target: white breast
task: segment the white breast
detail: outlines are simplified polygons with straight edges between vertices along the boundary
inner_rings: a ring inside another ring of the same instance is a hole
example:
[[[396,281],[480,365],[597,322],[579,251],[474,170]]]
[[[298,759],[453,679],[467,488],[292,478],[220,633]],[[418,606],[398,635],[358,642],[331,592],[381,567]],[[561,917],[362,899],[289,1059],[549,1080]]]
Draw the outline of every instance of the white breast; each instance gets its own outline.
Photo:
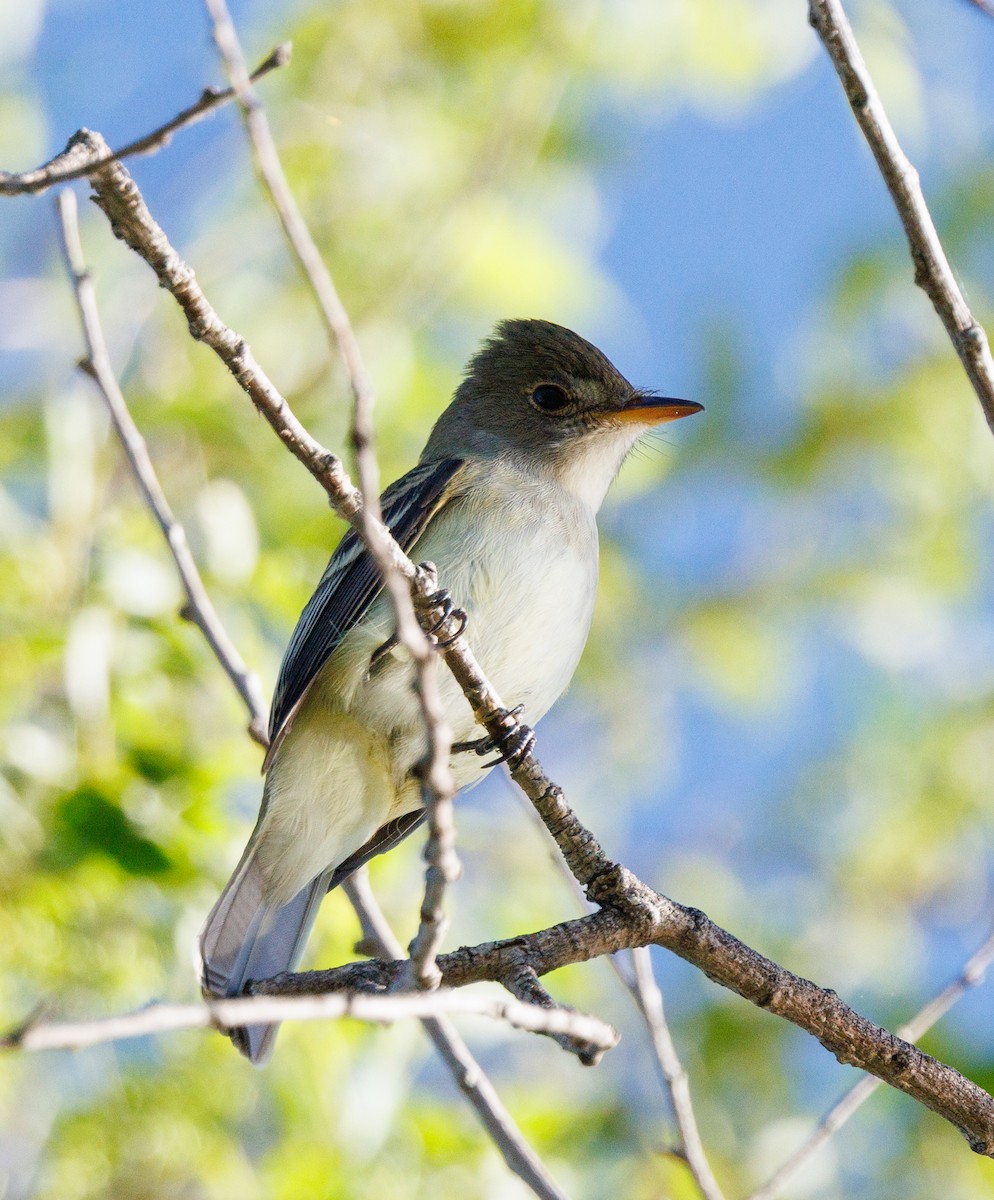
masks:
[[[498,461],[469,467],[468,494],[449,503],[411,550],[413,560],[435,562],[441,583],[468,615],[467,638],[486,675],[509,706],[524,704],[526,720],[533,724],[548,710],[569,683],[588,635],[597,583],[597,537],[594,516],[588,506],[560,486],[521,473]],[[357,687],[349,710],[383,728],[405,726],[419,732],[420,723],[406,671],[386,671]],[[457,740],[467,740],[482,733],[474,723],[469,706],[450,674],[443,668],[439,675],[446,712]],[[385,635],[390,623],[382,597],[362,629],[353,630],[356,666]]]
[[[564,487],[523,474],[497,461],[467,467],[467,494],[449,502],[413,547],[412,559],[436,563],[441,583],[468,615],[467,637],[484,671],[508,706],[525,705],[523,720],[533,725],[559,697],[573,674],[589,630],[597,582],[597,536],[592,508]],[[351,854],[388,818],[417,807],[421,798],[410,771],[424,754],[425,733],[413,686],[413,670],[405,652],[396,649],[370,673],[370,656],[389,637],[393,624],[386,598],[381,595],[360,623],[351,630],[315,680],[269,772],[264,826],[267,876],[272,895],[289,896],[327,865]],[[451,673],[441,666],[437,677],[454,742],[484,736]],[[464,787],[482,778],[479,758],[464,752],[451,760],[457,786]]]

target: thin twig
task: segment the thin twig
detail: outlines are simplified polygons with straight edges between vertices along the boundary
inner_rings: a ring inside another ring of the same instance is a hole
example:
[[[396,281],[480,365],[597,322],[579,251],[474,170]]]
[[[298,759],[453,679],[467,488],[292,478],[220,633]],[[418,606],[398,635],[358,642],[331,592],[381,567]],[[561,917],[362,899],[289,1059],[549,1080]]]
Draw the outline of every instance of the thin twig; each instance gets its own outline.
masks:
[[[533,969],[526,962],[517,962],[501,979],[502,985],[521,1001],[550,1009],[560,1008],[567,1012],[572,1010],[567,1006],[558,1003],[544,987]],[[596,1066],[603,1056],[603,1047],[585,1042],[571,1034],[551,1033],[551,1037],[566,1051],[576,1055],[585,1066]]]
[[[711,1170],[698,1129],[690,1092],[689,1078],[680,1060],[666,1021],[662,994],[654,976],[649,948],[637,946],[632,952],[635,985],[634,994],[650,1033],[664,1088],[670,1098],[681,1141],[679,1155],[685,1162],[702,1196],[707,1200],[724,1200],[723,1194]]]
[[[59,193],[57,203],[66,263],[73,285],[88,353],[79,366],[97,385],[133,475],[149,510],[156,520],[175,563],[186,597],[182,615],[197,625],[243,701],[250,715],[249,733],[262,746],[268,745],[266,707],[257,675],[250,671],[223,627],[204,586],[188,544],[183,526],[176,520],[160,484],[144,440],[131,415],[113,369],[101,327],[95,292],[81,243],[75,194],[69,188]]]
[[[399,639],[419,661],[428,657],[429,642],[416,620],[407,584],[386,547],[377,525],[380,516],[378,472],[373,447],[372,411],[376,397],[352,324],[329,271],[303,217],[284,172],[264,109],[252,85],[237,33],[224,0],[205,0],[214,38],[242,110],[259,177],[273,205],[291,249],[314,296],[331,345],[340,351],[354,399],[353,444],[355,449],[360,491],[363,497],[365,538],[395,605]]]
[[[455,789],[449,765],[451,738],[439,695],[433,645],[418,623],[408,582],[398,568],[380,534],[379,481],[372,414],[376,396],[348,312],[290,188],[264,108],[253,87],[235,25],[224,0],[205,0],[214,39],[241,107],[258,174],[276,212],[289,245],[314,296],[331,345],[338,347],[353,395],[352,441],[363,507],[361,513],[366,543],[379,569],[392,604],[399,643],[412,656],[417,675],[416,685],[429,746],[421,769],[422,799],[428,814],[427,871],[419,931],[411,946],[412,979],[419,987],[437,987],[440,977],[433,962],[448,926],[443,904],[446,886],[460,877],[460,865],[456,855],[452,806]]]
[[[23,1024],[0,1039],[0,1049],[32,1051],[84,1048],[98,1044],[177,1030],[216,1027],[226,1029],[291,1020],[321,1020],[347,1017],[385,1025],[403,1019],[455,1014],[484,1016],[524,1031],[545,1034],[568,1033],[608,1048],[617,1042],[617,1032],[597,1018],[560,1009],[552,1010],[514,1000],[494,999],[469,992],[438,989],[430,993],[377,994],[338,992],[319,996],[281,997],[254,995],[190,1005],[151,1004],[133,1013],[103,1019],[74,1022],[39,1022]]]
[[[903,152],[864,61],[840,0],[810,0],[809,19],[826,49],[840,79],[854,115],[868,143],[896,207],[906,235],[915,271],[915,282],[926,292],[942,321],[981,404],[989,426],[994,433],[994,364],[986,333],[973,316],[947,258],[926,203],[917,171]]]
[[[858,1014],[833,992],[791,973],[735,938],[698,910],[684,907],[655,892],[621,867],[614,888],[632,891],[635,905],[629,910],[620,893],[591,915],[502,941],[464,947],[438,957],[444,987],[458,987],[485,979],[503,982],[525,962],[539,977],[567,965],[642,945],[658,943],[704,971],[712,980],[812,1034],[843,1063],[860,1067],[922,1103],[959,1129],[974,1151],[994,1158],[994,1098],[952,1068]],[[373,988],[390,989],[406,964],[376,960],[325,970],[279,976],[257,986],[257,990],[274,995],[319,994],[332,989]],[[654,898],[651,917],[647,893]]]
[[[428,733],[429,744],[425,759],[419,765],[422,801],[427,813],[428,835],[423,854],[426,865],[425,880],[418,930],[409,947],[409,981],[422,990],[440,986],[442,976],[435,962],[449,925],[444,906],[447,887],[459,879],[462,867],[455,848],[454,796],[455,787],[449,763],[451,735],[442,706],[437,680],[437,661],[433,654],[419,665],[417,687]]]
[[[96,162],[84,147],[70,145],[65,151],[37,170],[21,173],[0,172],[0,195],[37,194],[57,185],[88,176],[96,166],[133,156],[151,154],[168,145],[174,133],[201,120],[216,109],[235,98],[235,88],[218,89],[207,87],[196,102],[155,130],[113,151],[108,148],[101,159]],[[275,48],[265,60],[251,73],[250,80],[257,81],[272,71],[290,64],[291,46],[288,41]]]
[[[663,1094],[669,1101],[677,1125],[677,1142],[669,1152],[685,1163],[704,1200],[723,1200],[723,1195],[710,1167],[699,1132],[690,1094],[689,1078],[681,1063],[666,1020],[662,993],[655,979],[647,947],[636,947],[631,952],[632,970],[628,970],[619,954],[608,955],[607,959],[615,975],[631,997],[643,1019],[652,1049]],[[584,895],[558,847],[553,843],[551,854],[555,864],[583,911],[590,911]],[[511,788],[528,818],[541,827],[542,823],[533,807],[526,803],[519,790]]]
[[[472,1105],[509,1169],[518,1176],[543,1200],[568,1200],[568,1196],[552,1179],[541,1160],[528,1144],[513,1118],[504,1105],[491,1082],[448,1017],[422,1018],[422,1024],[460,1089]],[[367,871],[363,867],[342,885],[360,920],[365,945],[373,954],[396,959],[403,958],[403,949],[386,920],[369,885]]]
[[[808,1138],[770,1178],[749,1196],[747,1200],[774,1200],[805,1165],[841,1128],[880,1086],[881,1080],[865,1075],[826,1112]],[[966,992],[982,983],[994,959],[994,930],[969,959],[958,976],[897,1031],[898,1036],[915,1043],[946,1014]]]

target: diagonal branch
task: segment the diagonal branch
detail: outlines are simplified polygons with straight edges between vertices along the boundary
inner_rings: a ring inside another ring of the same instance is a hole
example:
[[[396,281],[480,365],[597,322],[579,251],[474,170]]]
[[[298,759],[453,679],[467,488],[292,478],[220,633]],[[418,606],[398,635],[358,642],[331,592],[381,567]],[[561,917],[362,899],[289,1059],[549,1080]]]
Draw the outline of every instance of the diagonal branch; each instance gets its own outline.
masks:
[[[65,151],[37,170],[17,174],[0,171],[0,195],[37,194],[57,185],[88,176],[96,166],[133,156],[151,154],[168,145],[175,132],[200,120],[235,97],[235,88],[219,89],[209,87],[204,89],[199,99],[156,130],[112,151],[108,146],[99,161],[95,160],[89,148],[81,142],[70,142]],[[272,71],[290,64],[291,43],[282,43],[251,73],[250,80],[257,81]]]
[[[632,998],[642,1017],[648,1033],[664,1095],[668,1099],[676,1122],[678,1138],[669,1153],[685,1162],[703,1200],[725,1200],[705,1154],[690,1094],[689,1078],[679,1058],[665,1015],[662,993],[655,979],[647,946],[632,950],[633,970],[629,970],[617,954],[609,955],[608,960],[617,978]],[[583,892],[556,846],[551,850],[555,865],[584,911],[589,911]],[[526,803],[517,790],[512,789],[531,821],[541,823],[535,810]]]
[[[57,199],[66,264],[72,279],[88,354],[78,365],[96,383],[141,494],[157,522],[173,558],[187,599],[182,614],[199,628],[250,713],[249,733],[259,743],[266,746],[267,709],[257,676],[248,669],[220,621],[191,554],[183,526],[176,519],[162,489],[143,438],[130,413],[112,367],[100,323],[95,294],[81,244],[75,194],[69,189],[60,192]]]
[[[418,624],[409,587],[379,533],[379,480],[372,413],[376,397],[348,312],[290,188],[264,108],[253,87],[237,32],[225,0],[205,0],[214,38],[241,107],[258,174],[276,212],[291,249],[314,296],[331,346],[338,347],[354,398],[352,439],[363,506],[361,515],[366,543],[379,569],[394,610],[398,642],[412,656],[416,669],[416,686],[428,743],[421,769],[422,802],[428,814],[427,871],[420,927],[411,948],[411,979],[418,987],[437,987],[440,978],[434,962],[448,924],[444,909],[445,887],[459,878],[461,869],[455,849],[455,831],[452,807],[456,789],[449,765],[451,738],[439,693],[433,643]]]
[[[876,1091],[880,1085],[880,1079],[864,1076],[823,1116],[809,1137],[767,1181],[749,1196],[748,1200],[775,1200],[794,1177]],[[968,990],[981,985],[994,959],[994,930],[969,959],[958,976],[906,1023],[897,1030],[898,1036],[915,1043],[944,1016]]]
[[[986,333],[973,316],[944,251],[923,194],[918,173],[903,152],[861,54],[852,29],[840,0],[810,0],[809,19],[826,49],[840,79],[853,112],[871,150],[896,207],[906,235],[915,269],[915,282],[926,292],[944,325],[981,404],[989,427],[994,433],[994,364]]]
[[[510,1170],[521,1178],[541,1200],[569,1200],[550,1175],[541,1160],[530,1147],[486,1075],[447,1015],[421,1019],[425,1030],[459,1086],[470,1102]],[[380,910],[369,884],[366,869],[362,868],[343,883],[343,887],[361,922],[365,943],[373,953],[398,959],[403,956],[403,949]]]
[[[173,517],[141,436],[126,405],[107,353],[94,288],[82,248],[74,193],[67,190],[57,197],[65,254],[73,283],[88,349],[85,367],[98,383],[129,462],[175,558],[196,621],[248,709],[251,720],[250,732],[266,745],[267,714],[254,675],[249,674],[217,618],[189,550],[183,528]],[[469,1100],[510,1169],[521,1178],[541,1200],[568,1200],[526,1141],[490,1081],[447,1016],[422,1017],[422,1023],[457,1084]],[[363,869],[343,885],[362,923],[365,937],[373,940],[373,953],[399,958],[403,951],[378,907]],[[48,1008],[42,1005],[12,1036],[12,1044],[18,1043],[21,1033],[38,1024]]]
[[[662,993],[654,977],[649,948],[636,946],[632,952],[634,971],[634,996],[648,1028],[665,1090],[670,1099],[680,1138],[679,1156],[683,1158],[704,1200],[725,1200],[709,1164],[700,1135],[691,1098],[689,1077],[680,1060],[665,1017]]]
[[[602,908],[591,915],[507,940],[466,947],[438,957],[444,987],[458,987],[483,980],[504,981],[526,963],[539,977],[570,964],[649,944],[659,944],[702,970],[710,979],[810,1033],[841,1062],[859,1067],[922,1103],[959,1129],[976,1152],[994,1158],[994,1098],[959,1073],[857,1013],[834,993],[792,973],[747,946],[696,909],[685,907],[655,892],[622,867],[616,867],[613,882],[602,881],[596,889]],[[327,970],[284,975],[256,986],[256,991],[274,995],[324,992],[338,988],[389,988],[405,965],[376,960]]]
[[[282,395],[256,361],[247,342],[222,321],[202,291],[190,266],[183,261],[150,213],[135,182],[121,162],[109,161],[107,144],[99,134],[80,129],[66,146],[77,155],[89,154],[92,167],[90,179],[96,201],[108,217],[113,233],[146,261],[183,310],[191,335],[214,351],[291,453],[303,464],[325,490],[334,509],[369,545],[362,495],[347,476],[340,459],[317,442],[296,417]],[[419,571],[378,519],[367,522],[387,551],[391,565],[409,582],[420,624],[436,636],[438,648],[470,704],[478,722],[498,745],[503,743],[518,721],[486,678],[461,631],[465,622],[458,610],[442,607],[431,572]],[[532,750],[518,757],[512,775],[547,823],[555,824],[555,837],[577,879],[584,884],[611,865],[590,834],[585,831],[565,803],[562,793],[546,776]]]

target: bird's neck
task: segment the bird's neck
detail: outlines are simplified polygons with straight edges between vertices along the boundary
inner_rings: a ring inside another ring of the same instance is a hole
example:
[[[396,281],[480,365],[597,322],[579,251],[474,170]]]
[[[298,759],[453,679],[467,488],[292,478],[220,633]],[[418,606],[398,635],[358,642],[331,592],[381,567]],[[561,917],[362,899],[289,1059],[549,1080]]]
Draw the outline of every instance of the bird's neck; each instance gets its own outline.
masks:
[[[544,471],[552,475],[556,482],[595,513],[600,509],[606,494],[641,431],[621,427],[616,430],[604,431],[571,445],[542,465]]]

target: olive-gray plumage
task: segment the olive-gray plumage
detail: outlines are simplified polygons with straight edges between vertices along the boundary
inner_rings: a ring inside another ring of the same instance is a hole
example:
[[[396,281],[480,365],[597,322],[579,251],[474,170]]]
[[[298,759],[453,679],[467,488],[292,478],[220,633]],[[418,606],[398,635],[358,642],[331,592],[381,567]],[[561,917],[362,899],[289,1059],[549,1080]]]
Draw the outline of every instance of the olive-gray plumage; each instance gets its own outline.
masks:
[[[418,466],[388,489],[382,499],[385,520],[412,559],[435,562],[442,583],[468,615],[470,641],[485,673],[506,701],[524,705],[530,723],[541,717],[568,685],[588,634],[597,582],[596,510],[631,446],[650,426],[700,410],[700,405],[653,396],[633,388],[599,350],[570,330],[541,320],[503,321],[469,364],[465,377],[432,431]],[[323,894],[363,861],[395,844],[423,817],[414,767],[424,753],[424,731],[412,684],[413,667],[402,648],[375,655],[391,634],[390,611],[374,567],[352,532],[339,545],[298,624],[284,659],[274,699],[262,810],[249,844],[201,933],[202,985],[209,996],[237,995],[250,982],[295,967]],[[442,703],[456,743],[484,735],[449,673],[442,673]],[[234,1040],[255,1062],[268,1058],[275,1026],[243,1030]],[[482,775],[476,756],[454,754],[451,765],[458,787],[468,786]]]

